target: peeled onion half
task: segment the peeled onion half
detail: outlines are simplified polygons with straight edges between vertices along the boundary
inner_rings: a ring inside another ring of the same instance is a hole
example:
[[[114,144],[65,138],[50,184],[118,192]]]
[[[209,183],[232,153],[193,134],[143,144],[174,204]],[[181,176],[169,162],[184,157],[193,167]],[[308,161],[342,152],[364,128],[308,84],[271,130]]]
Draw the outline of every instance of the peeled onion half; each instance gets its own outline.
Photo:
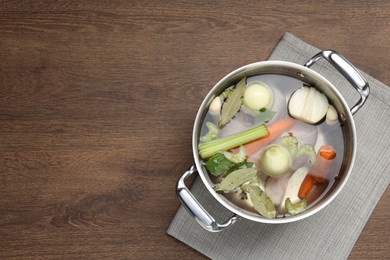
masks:
[[[327,97],[322,93],[315,88],[307,86],[303,86],[294,92],[291,97],[289,101],[288,107],[290,115],[295,118],[304,122],[311,124],[315,124],[319,122],[326,115],[329,105]]]

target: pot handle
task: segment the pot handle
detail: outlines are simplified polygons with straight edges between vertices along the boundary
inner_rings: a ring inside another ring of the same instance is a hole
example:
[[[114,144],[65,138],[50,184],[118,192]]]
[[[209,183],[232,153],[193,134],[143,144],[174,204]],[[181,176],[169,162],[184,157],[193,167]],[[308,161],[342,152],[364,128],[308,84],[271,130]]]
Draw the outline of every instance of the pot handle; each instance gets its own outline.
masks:
[[[178,197],[182,204],[187,210],[190,214],[194,216],[195,218],[202,227],[211,232],[219,232],[227,228],[233,224],[238,220],[238,216],[234,215],[224,223],[222,224],[217,223],[215,219],[207,212],[188,189],[184,182],[186,178],[195,172],[197,172],[196,166],[193,166],[183,174],[178,181],[176,187],[176,192]]]
[[[357,69],[344,57],[335,51],[333,50],[326,50],[317,54],[308,61],[304,66],[309,67],[311,66],[320,59],[324,58],[345,77],[351,84],[360,94],[360,99],[351,109],[352,116],[362,107],[366,100],[369,95],[370,90],[368,82],[365,79]]]

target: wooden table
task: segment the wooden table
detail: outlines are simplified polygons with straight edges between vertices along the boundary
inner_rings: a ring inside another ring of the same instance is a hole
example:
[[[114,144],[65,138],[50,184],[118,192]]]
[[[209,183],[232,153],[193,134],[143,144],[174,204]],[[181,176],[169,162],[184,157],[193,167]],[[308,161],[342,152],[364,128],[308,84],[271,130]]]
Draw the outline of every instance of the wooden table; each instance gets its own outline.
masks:
[[[179,175],[192,164],[191,139],[193,121],[202,99],[213,85],[223,76],[241,65],[266,59],[286,30],[320,48],[333,48],[344,54],[359,68],[386,84],[390,85],[390,1],[376,1],[281,1],[227,1],[216,3],[208,1],[25,1],[10,0],[0,3],[0,204],[0,259],[51,258],[94,258],[191,259],[204,257],[197,252],[164,233],[179,206],[174,187]],[[390,189],[382,197],[350,255],[350,259],[384,258],[389,256],[390,208]]]

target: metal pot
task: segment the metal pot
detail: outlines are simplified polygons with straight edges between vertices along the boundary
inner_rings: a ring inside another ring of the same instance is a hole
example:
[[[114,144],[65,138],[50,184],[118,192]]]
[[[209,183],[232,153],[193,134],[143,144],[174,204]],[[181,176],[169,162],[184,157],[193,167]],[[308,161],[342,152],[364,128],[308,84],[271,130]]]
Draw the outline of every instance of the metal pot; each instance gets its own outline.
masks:
[[[181,176],[177,183],[176,190],[178,197],[183,205],[205,229],[214,232],[220,231],[228,227],[237,221],[239,217],[262,223],[268,223],[272,224],[293,222],[310,216],[327,206],[337,195],[342,189],[346,183],[351,173],[355,158],[356,152],[356,131],[354,121],[352,116],[362,107],[369,94],[369,86],[367,82],[353,65],[341,55],[334,51],[330,50],[326,50],[317,54],[304,65],[281,61],[266,61],[250,64],[237,69],[227,75],[214,86],[203,101],[198,111],[193,128],[192,143],[195,165],[193,166]],[[201,162],[198,151],[198,145],[201,126],[211,101],[217,96],[226,88],[234,84],[245,76],[249,77],[261,74],[279,74],[288,76],[299,79],[311,85],[315,86],[327,96],[330,101],[335,107],[339,114],[339,118],[342,124],[344,141],[344,154],[340,172],[336,181],[321,200],[301,214],[294,216],[289,216],[284,218],[268,219],[256,214],[253,214],[238,207],[213,190],[212,183],[208,174]],[[184,182],[186,178],[197,171],[204,184],[213,197],[226,208],[235,214],[222,224],[218,223],[199,203],[187,188]],[[342,74],[360,94],[360,100],[350,109],[344,99],[336,88],[325,77],[309,68],[316,62],[323,57]]]

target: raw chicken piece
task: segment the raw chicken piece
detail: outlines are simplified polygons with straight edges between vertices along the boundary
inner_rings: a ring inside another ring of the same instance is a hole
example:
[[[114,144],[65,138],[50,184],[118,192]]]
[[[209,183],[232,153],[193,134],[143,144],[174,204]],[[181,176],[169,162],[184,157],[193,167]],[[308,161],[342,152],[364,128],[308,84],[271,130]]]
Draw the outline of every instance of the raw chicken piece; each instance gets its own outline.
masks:
[[[233,119],[220,130],[219,134],[219,138],[223,138],[246,130],[253,127],[253,116],[250,115],[241,111],[233,118]]]
[[[318,135],[318,130],[317,126],[307,124],[298,120],[297,120],[293,127],[288,131],[293,134],[293,136],[297,138],[299,147],[305,144],[309,144],[313,146],[316,144]]]
[[[266,182],[265,189],[266,194],[268,195],[276,207],[278,207],[282,202],[282,200],[285,194],[288,183],[289,180],[291,176],[291,172],[279,177],[269,177]]]

